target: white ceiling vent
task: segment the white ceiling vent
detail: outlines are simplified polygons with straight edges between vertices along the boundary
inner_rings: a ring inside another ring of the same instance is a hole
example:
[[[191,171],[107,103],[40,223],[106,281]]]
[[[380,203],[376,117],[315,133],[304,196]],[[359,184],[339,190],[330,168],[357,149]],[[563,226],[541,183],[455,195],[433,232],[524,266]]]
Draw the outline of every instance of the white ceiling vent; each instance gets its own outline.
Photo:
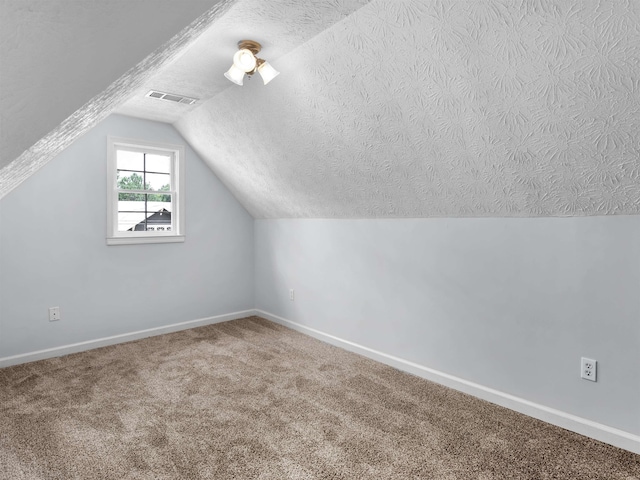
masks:
[[[180,95],[151,90],[145,95],[148,97],[160,99],[174,102],[179,103],[191,105],[196,103],[197,99]]]

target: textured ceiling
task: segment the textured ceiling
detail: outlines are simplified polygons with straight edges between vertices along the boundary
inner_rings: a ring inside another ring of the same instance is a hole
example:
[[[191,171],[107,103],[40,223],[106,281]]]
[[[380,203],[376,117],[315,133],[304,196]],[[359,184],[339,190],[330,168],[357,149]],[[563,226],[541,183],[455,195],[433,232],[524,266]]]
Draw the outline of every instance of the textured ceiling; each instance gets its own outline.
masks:
[[[239,0],[227,3],[198,28],[183,35],[187,40],[170,43],[161,59],[137,65],[133,82],[115,82],[102,94],[99,108],[77,110],[75,123],[62,124],[40,143],[67,144],[101,115],[111,111],[172,123],[256,218],[313,217],[546,216],[640,213],[640,2],[611,0],[566,3],[553,0],[420,1],[416,0],[325,0],[316,2]],[[223,79],[238,40],[246,36],[264,43],[263,54],[282,74],[265,87],[257,77],[239,88]],[[195,106],[184,106],[143,97],[149,88],[201,98]],[[23,157],[22,171],[45,157],[37,151],[30,157]]]
[[[152,77],[115,111],[121,114],[130,115],[169,123],[173,123],[200,106],[202,102],[191,105],[177,104],[146,97],[149,90],[153,89],[171,93],[176,93],[205,101],[235,86],[222,75],[229,68],[239,40],[250,39],[260,42],[263,47],[259,55],[271,63],[303,44],[316,35],[366,4],[370,0],[327,0],[311,2],[303,2],[296,0],[237,0],[219,20],[199,36],[176,60]]]
[[[418,217],[441,216],[554,216],[640,213],[640,1],[563,2],[538,0],[522,1],[389,1],[375,0],[272,63],[283,73],[265,88],[257,80],[248,86],[227,88],[177,121],[177,128],[255,217]]]
[[[70,0],[0,0],[0,199],[85,131],[107,115],[144,80],[170,59],[207,26],[230,4],[230,0],[138,0],[129,2],[110,0],[100,1]]]

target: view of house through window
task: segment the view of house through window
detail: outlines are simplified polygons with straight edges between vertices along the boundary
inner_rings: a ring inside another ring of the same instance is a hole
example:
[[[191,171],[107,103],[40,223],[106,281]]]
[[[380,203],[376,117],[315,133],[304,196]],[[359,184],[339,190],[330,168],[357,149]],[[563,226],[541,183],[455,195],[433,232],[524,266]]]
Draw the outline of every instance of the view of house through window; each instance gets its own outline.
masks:
[[[118,212],[117,217],[118,231],[171,231],[173,227],[172,222],[172,193],[157,193],[171,191],[171,155],[152,154],[136,151],[129,151],[117,149],[117,170]]]
[[[180,145],[172,145],[121,138],[108,137],[107,233],[107,245],[147,243],[184,242],[184,172],[185,166],[184,147]]]

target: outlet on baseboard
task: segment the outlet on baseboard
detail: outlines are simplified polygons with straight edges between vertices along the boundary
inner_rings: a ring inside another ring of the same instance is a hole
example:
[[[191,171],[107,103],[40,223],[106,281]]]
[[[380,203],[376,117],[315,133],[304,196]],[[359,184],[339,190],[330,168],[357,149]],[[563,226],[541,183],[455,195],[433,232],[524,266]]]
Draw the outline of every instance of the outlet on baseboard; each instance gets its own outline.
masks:
[[[47,310],[49,310],[49,321],[57,321],[61,319],[60,311],[60,307],[51,307]]]
[[[581,360],[581,378],[591,381],[596,382],[597,380],[597,361],[593,359],[582,357]]]

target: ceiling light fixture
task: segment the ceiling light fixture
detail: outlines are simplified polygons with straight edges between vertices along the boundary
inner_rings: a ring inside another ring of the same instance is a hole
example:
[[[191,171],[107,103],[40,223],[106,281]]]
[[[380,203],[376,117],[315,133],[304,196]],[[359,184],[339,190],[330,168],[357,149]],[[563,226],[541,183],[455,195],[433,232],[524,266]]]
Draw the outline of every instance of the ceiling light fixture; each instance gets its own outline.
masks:
[[[244,75],[252,76],[257,71],[261,76],[265,85],[275,78],[279,73],[267,62],[257,56],[261,49],[261,44],[251,40],[242,40],[238,42],[239,50],[234,54],[232,67],[223,75],[228,79],[235,84],[242,86],[243,84]]]

